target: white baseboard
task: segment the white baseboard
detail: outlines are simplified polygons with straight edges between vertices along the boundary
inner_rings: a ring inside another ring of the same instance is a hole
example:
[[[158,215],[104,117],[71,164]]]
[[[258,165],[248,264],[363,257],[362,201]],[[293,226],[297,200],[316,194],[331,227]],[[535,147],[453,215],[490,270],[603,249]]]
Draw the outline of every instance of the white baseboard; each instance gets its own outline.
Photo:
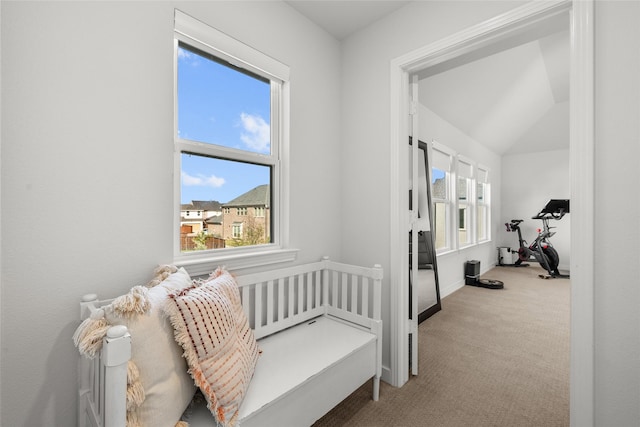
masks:
[[[440,289],[440,293],[442,299],[465,286],[465,284],[464,280],[460,280],[462,281],[458,281]]]
[[[389,384],[393,385],[392,376],[391,371],[389,367],[383,365],[382,368],[382,373],[381,380]]]

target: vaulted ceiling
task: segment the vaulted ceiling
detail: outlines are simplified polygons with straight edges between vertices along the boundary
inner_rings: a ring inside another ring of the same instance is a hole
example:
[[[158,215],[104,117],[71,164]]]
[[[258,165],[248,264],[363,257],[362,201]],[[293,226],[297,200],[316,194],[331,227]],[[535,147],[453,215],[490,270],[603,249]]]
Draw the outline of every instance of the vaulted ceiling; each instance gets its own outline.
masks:
[[[569,33],[568,29],[481,58],[420,80],[419,99],[422,104],[467,135],[498,154],[507,154],[569,149]]]
[[[420,103],[467,135],[500,155],[507,154],[546,151],[569,148],[569,21],[567,16],[559,16],[531,30],[459,58],[448,61],[420,72]],[[410,2],[397,0],[383,1],[325,1],[287,0],[285,2],[339,40],[344,38],[403,7]]]

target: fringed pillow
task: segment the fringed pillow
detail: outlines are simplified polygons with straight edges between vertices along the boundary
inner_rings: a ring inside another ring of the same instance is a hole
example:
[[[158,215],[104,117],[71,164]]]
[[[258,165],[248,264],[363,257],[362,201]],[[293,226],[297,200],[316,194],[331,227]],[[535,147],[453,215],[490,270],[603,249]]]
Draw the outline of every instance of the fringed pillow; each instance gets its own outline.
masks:
[[[171,294],[165,308],[174,327],[176,341],[183,347],[185,357],[189,366],[189,372],[207,400],[208,408],[222,426],[232,426],[236,424],[239,410],[254,372],[259,354],[257,343],[242,307],[238,287],[232,275],[223,269],[219,269],[211,275],[210,279],[196,286]]]
[[[164,314],[163,308],[168,299],[169,294],[190,287],[193,283],[188,273],[182,268],[160,280],[156,279],[149,284],[151,288],[140,286],[134,287],[129,293],[116,299],[106,311],[106,320],[113,325],[126,325],[132,337],[132,361],[138,369],[143,396],[141,403],[140,394],[131,393],[131,397],[136,399],[128,402],[128,423],[133,427],[137,425],[144,427],[174,427],[189,404],[196,390],[192,380],[187,372],[187,366],[182,356],[182,351],[173,338],[173,327]]]
[[[115,325],[126,325],[132,337],[132,357],[128,366],[127,403],[127,427],[172,427],[176,426],[195,393],[196,388],[187,371],[186,363],[182,356],[182,351],[173,338],[173,328],[162,309],[168,298],[168,294],[192,286],[193,282],[186,271],[172,266],[162,266],[154,271],[155,277],[145,286],[135,286],[130,292],[115,299],[110,305],[99,311],[91,318],[85,320],[77,329],[73,339],[80,352],[91,359],[101,350],[102,342],[108,328]]]

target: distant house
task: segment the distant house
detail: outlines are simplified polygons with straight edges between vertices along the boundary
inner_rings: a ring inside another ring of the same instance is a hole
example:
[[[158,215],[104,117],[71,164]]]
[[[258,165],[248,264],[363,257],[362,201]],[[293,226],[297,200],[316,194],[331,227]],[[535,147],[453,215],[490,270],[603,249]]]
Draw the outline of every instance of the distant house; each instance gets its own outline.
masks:
[[[194,235],[204,231],[212,235],[222,236],[222,208],[220,203],[216,201],[192,201],[190,204],[181,204],[180,223],[181,235]]]
[[[251,244],[268,243],[271,235],[270,224],[270,210],[271,200],[270,187],[267,183],[257,187],[222,205],[223,229],[222,237],[226,240],[249,240]]]

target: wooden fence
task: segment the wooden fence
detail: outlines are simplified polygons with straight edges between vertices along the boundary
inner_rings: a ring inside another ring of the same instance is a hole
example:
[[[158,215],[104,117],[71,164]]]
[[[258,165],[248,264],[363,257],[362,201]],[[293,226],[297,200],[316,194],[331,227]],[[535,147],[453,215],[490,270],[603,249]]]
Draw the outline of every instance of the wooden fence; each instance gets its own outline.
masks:
[[[181,251],[192,251],[197,250],[196,248],[197,246],[193,235],[181,234],[181,244],[180,242]],[[225,240],[217,237],[211,236],[206,236],[205,243],[206,249],[214,249],[225,248]]]

